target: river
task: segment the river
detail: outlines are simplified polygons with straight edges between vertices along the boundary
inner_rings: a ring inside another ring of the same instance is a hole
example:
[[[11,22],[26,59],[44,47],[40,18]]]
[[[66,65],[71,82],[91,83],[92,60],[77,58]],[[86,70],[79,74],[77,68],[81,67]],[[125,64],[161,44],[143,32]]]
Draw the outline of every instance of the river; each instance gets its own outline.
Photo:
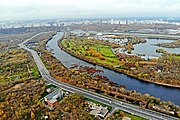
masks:
[[[153,44],[164,43],[169,43],[174,42],[174,40],[170,40],[156,39],[146,39],[147,42],[146,43],[142,43],[134,45],[134,50],[131,52],[134,54],[145,54],[145,56],[152,56],[159,57],[163,54],[162,53],[158,53],[157,54],[156,49],[163,49],[168,52],[171,53],[175,53],[179,54],[180,52],[180,48],[167,48],[156,46]]]
[[[112,82],[122,85],[126,86],[128,90],[135,90],[138,92],[142,93],[146,93],[161,99],[162,100],[167,101],[171,101],[178,105],[180,105],[180,89],[176,88],[172,88],[164,86],[157,85],[152,83],[147,83],[128,76],[124,74],[120,73],[104,68],[100,66],[94,66],[94,65],[84,61],[72,56],[60,49],[57,43],[60,38],[62,37],[63,33],[59,32],[46,44],[47,51],[48,50],[52,52],[54,57],[55,57],[62,62],[62,64],[68,68],[73,64],[79,63],[79,64],[87,66],[96,67],[96,68],[104,71],[105,72],[101,74],[109,78]],[[50,50],[54,49],[53,50],[53,51]]]

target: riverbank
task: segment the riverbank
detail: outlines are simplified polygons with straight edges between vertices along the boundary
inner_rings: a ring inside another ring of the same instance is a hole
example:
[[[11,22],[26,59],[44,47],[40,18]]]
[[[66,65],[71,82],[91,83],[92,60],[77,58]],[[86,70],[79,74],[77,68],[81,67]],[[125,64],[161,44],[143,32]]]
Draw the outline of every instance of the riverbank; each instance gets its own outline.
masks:
[[[61,42],[58,43],[58,44],[61,49],[66,52],[75,57],[85,61],[91,63],[95,65],[102,66],[108,69],[118,72],[125,74],[128,76],[133,77],[131,78],[135,78],[142,81],[152,83],[159,85],[165,86],[169,87],[180,88],[180,86],[176,85],[172,85],[164,83],[157,82],[148,80],[149,79],[141,78],[140,78],[132,74],[130,74],[126,72],[123,70],[121,70],[110,65],[105,64],[98,62],[97,62],[94,60],[88,58],[80,54],[78,54],[75,52],[69,50],[64,47],[63,47]]]
[[[166,48],[180,48],[180,40],[177,40],[177,41],[169,43],[160,43],[154,45],[157,46],[158,46]]]
[[[163,109],[170,105],[174,106],[174,108],[180,108],[176,105],[180,105],[179,100],[180,100],[180,96],[178,96],[179,92],[179,90],[180,89],[161,86],[154,84],[150,83],[146,83],[133,78],[127,76],[127,75],[119,73],[101,66],[95,66],[92,64],[83,60],[81,60],[76,57],[74,57],[61,49],[58,45],[58,41],[62,38],[63,34],[61,33],[56,33],[58,34],[53,37],[53,39],[49,41],[46,45],[46,49],[53,54],[48,53],[48,56],[45,55],[41,55],[46,59],[45,61],[47,66],[50,65],[50,70],[53,74],[56,79],[82,88],[102,94],[110,96],[116,99],[119,99],[128,101],[134,104],[138,103],[134,101],[136,101],[139,99],[145,101],[147,101],[148,106],[145,106],[150,109],[156,111],[163,112],[158,110]],[[97,70],[102,70],[104,71],[100,74],[104,79],[104,77],[109,78],[110,82],[104,81],[103,83],[102,78],[101,78],[97,76],[91,77],[85,73],[85,74],[81,73],[81,66],[86,68],[88,67],[93,68]],[[80,68],[74,69],[70,69],[66,70],[60,65],[64,65],[67,69],[71,67],[76,64],[78,64]],[[54,63],[55,59],[51,59],[51,57],[47,57],[50,55],[55,57],[57,59],[55,60],[59,63]],[[154,109],[153,106],[159,106]],[[126,88],[125,88],[120,85],[126,86]],[[130,99],[132,98],[136,98],[134,100]],[[122,94],[126,95],[127,96],[122,96]],[[60,60],[62,64],[59,64]],[[128,97],[125,100],[124,97]],[[53,48],[53,51],[50,50]],[[170,102],[165,102],[165,101],[169,101]],[[169,109],[170,110],[171,106]]]

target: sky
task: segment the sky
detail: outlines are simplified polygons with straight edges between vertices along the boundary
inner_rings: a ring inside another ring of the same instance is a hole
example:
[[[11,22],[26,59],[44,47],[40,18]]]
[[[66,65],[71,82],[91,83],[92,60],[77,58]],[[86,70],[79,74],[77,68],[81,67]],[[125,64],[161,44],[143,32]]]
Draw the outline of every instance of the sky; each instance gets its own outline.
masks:
[[[37,19],[43,19],[64,18],[100,18],[113,17],[117,18],[126,17],[180,17],[180,0],[0,0],[0,20],[16,20]]]

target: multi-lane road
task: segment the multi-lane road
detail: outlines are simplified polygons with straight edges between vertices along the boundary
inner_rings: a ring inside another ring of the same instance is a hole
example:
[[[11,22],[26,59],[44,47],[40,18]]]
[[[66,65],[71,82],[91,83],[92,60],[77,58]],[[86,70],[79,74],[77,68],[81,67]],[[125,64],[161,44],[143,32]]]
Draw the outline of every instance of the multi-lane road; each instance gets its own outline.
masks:
[[[34,36],[29,39],[25,40],[23,43],[19,44],[20,48],[24,49],[30,52],[32,55],[38,67],[39,71],[41,75],[46,81],[50,82],[55,85],[67,91],[74,93],[74,92],[78,92],[84,95],[85,96],[100,102],[111,106],[114,108],[117,108],[122,110],[133,114],[136,115],[149,119],[156,120],[178,120],[180,119],[170,116],[157,112],[146,109],[141,108],[137,106],[132,105],[127,103],[116,100],[105,96],[97,93],[73,86],[59,81],[55,79],[51,76],[41,60],[36,51],[33,50],[26,47],[25,44],[27,42],[33,38],[44,33],[40,33]]]
[[[162,37],[166,38],[179,39],[180,37],[179,35],[169,35],[155,34],[150,34],[136,33],[102,33],[105,35],[113,35],[111,34],[116,35],[124,35],[133,36],[146,37],[158,37],[156,38]]]

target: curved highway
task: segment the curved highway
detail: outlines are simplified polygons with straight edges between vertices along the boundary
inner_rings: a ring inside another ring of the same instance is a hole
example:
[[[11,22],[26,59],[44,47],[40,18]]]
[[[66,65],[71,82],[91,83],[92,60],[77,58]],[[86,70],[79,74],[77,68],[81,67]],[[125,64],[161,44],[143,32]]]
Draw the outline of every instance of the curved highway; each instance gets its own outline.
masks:
[[[141,108],[137,106],[132,105],[127,103],[118,101],[119,100],[112,99],[102,95],[98,94],[94,92],[79,88],[65,83],[59,81],[55,79],[51,76],[46,68],[42,62],[36,51],[33,50],[26,47],[24,44],[25,43],[35,37],[44,33],[40,33],[24,41],[23,43],[19,44],[20,48],[24,49],[30,52],[32,55],[38,67],[38,69],[43,78],[47,81],[50,82],[55,85],[67,91],[74,93],[74,92],[78,92],[84,95],[85,96],[100,102],[111,106],[115,108],[115,107],[122,110],[127,112],[132,113],[135,115],[137,115],[148,119],[157,120],[178,120],[180,119],[170,116],[160,113],[146,109]]]

